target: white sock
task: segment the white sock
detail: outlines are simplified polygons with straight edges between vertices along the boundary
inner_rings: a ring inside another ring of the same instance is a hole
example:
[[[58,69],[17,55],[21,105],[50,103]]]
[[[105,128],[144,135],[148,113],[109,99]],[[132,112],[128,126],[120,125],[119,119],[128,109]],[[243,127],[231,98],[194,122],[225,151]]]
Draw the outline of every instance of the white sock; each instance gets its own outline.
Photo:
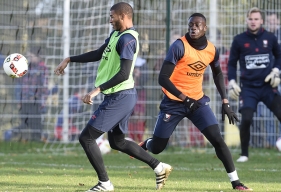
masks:
[[[146,143],[146,147],[148,150],[147,146],[148,148],[148,143],[153,139],[148,139]]]
[[[99,181],[102,185],[109,186],[110,184],[110,180],[104,182],[100,181]]]
[[[238,175],[236,171],[236,170],[230,173],[227,173],[229,178],[231,182],[234,181],[239,180]]]
[[[162,163],[161,161],[154,170],[155,173],[158,174],[161,172],[162,172],[163,168]]]

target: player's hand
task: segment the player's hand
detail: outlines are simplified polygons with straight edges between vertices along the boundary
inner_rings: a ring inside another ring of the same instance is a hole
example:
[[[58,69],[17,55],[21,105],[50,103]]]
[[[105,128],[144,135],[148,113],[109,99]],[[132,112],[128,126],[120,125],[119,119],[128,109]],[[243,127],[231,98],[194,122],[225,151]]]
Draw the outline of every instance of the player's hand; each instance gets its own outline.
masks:
[[[229,103],[223,103],[222,106],[222,121],[226,120],[225,119],[225,114],[226,114],[229,120],[229,124],[233,124],[234,125],[236,120],[236,122],[239,121],[237,116],[236,115],[232,110],[230,107]]]
[[[84,103],[92,105],[93,103],[92,98],[96,96],[100,93],[100,88],[98,88],[100,87],[96,88],[90,92],[86,94],[86,95],[82,97],[82,100]]]
[[[185,106],[192,112],[193,112],[199,108],[199,102],[198,104],[197,100],[191,99],[193,98],[186,97],[184,101],[183,101]]]
[[[58,65],[54,71],[56,75],[64,75],[65,71],[64,73],[64,70],[67,66],[70,61],[70,58],[68,58],[70,57],[66,58]]]
[[[270,74],[266,76],[268,77],[265,78],[265,82],[269,82],[270,84],[273,88],[278,86],[280,83],[280,78],[279,69],[277,68],[273,68]]]
[[[241,91],[240,87],[239,87],[234,79],[233,79],[229,81],[229,97],[230,97],[235,100],[238,100],[239,99],[239,95]]]

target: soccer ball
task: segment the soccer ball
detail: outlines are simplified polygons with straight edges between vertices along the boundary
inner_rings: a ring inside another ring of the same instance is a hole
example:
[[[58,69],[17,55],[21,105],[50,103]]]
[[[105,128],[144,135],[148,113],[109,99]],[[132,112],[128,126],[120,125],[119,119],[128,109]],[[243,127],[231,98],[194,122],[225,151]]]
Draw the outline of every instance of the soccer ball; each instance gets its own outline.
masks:
[[[6,58],[4,61],[3,66],[5,73],[9,76],[13,78],[19,78],[23,76],[27,73],[28,69],[28,62],[26,58],[22,55],[18,53],[14,53],[10,55],[6,57]]]
[[[99,139],[96,140],[96,141],[100,149],[102,155],[104,155],[110,152],[111,150],[111,148],[108,140],[103,138]]]
[[[279,137],[276,142],[276,146],[281,153],[281,137]]]

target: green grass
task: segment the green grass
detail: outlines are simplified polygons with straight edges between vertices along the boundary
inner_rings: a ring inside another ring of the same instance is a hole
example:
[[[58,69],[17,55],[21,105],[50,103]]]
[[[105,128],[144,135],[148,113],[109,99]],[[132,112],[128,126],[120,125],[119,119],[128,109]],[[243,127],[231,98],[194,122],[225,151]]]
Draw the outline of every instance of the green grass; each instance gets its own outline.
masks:
[[[4,191],[11,192],[15,191],[30,192],[43,192],[47,191],[70,192],[77,192],[84,191],[91,187],[97,183],[97,177],[95,172],[88,161],[82,149],[75,150],[64,153],[36,152],[36,150],[26,150],[23,152],[24,146],[21,150],[12,153],[5,150],[0,150],[0,192]],[[213,150],[207,150],[193,151],[189,149],[183,150],[167,150],[159,155],[153,155],[162,161],[170,164],[175,167],[162,191],[173,192],[208,192],[213,191],[220,192],[233,191],[222,164],[215,155]],[[240,179],[246,186],[252,187],[254,191],[267,192],[281,191],[281,153],[271,149],[251,149],[250,161],[245,163],[235,163]],[[153,171],[145,164],[137,160],[132,160],[127,155],[115,152],[113,152],[104,156],[105,164],[110,178],[114,185],[116,192],[144,192],[155,191],[155,176]],[[238,158],[238,154],[236,151],[233,155],[234,160]],[[0,149],[3,149],[3,143],[0,143]]]

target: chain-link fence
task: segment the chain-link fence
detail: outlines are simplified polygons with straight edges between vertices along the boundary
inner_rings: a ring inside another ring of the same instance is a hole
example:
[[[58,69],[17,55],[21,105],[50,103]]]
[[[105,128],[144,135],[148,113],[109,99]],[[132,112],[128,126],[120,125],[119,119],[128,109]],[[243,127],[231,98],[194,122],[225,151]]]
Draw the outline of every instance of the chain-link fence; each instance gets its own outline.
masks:
[[[111,30],[109,23],[109,8],[118,1],[114,0],[103,1],[97,0],[72,0],[68,1],[58,0],[1,0],[0,5],[0,47],[1,59],[12,53],[20,53],[27,56],[33,67],[37,62],[46,67],[44,81],[40,83],[35,77],[42,74],[42,69],[30,68],[28,74],[20,79],[13,79],[5,75],[3,70],[0,71],[1,75],[0,116],[1,121],[0,134],[2,140],[9,141],[24,141],[28,140],[45,141],[45,149],[56,143],[62,144],[68,142],[76,144],[79,133],[84,127],[90,117],[92,112],[102,100],[102,95],[97,96],[92,107],[79,102],[80,95],[92,89],[94,82],[98,62],[85,64],[77,63],[71,63],[65,77],[58,77],[53,74],[54,69],[66,55],[77,55],[98,48],[108,36]],[[151,135],[154,127],[162,94],[158,81],[158,74],[167,49],[171,41],[185,34],[187,30],[187,22],[190,15],[195,12],[203,13],[207,19],[209,40],[220,49],[222,70],[226,73],[229,50],[233,37],[246,29],[245,20],[247,10],[253,6],[257,6],[266,12],[275,12],[279,17],[281,10],[281,2],[272,0],[239,0],[235,1],[211,0],[132,0],[128,1],[134,8],[134,25],[140,35],[140,53],[137,67],[139,76],[136,85],[139,95],[137,110],[131,118],[129,125],[131,132],[127,137],[134,137],[134,140],[141,140]],[[258,147],[272,147],[276,139],[280,134],[279,122],[263,105],[259,104],[261,113],[255,115],[252,133],[251,145]],[[222,123],[220,111],[221,102],[214,84],[210,69],[206,71],[203,85],[205,92],[211,99],[210,105],[218,118],[222,132],[228,145],[239,146],[239,131],[237,126]],[[188,119],[184,119],[178,126],[170,140],[170,144],[183,147],[194,146],[205,146],[206,142],[204,138]],[[23,88],[35,87],[35,92],[42,89],[48,90],[36,98],[39,102],[35,109],[25,104],[33,102],[34,98],[25,98]],[[22,84],[25,78],[33,79],[32,83]],[[232,105],[237,112],[237,103],[232,101]],[[64,132],[65,125],[69,131]],[[26,107],[30,109],[25,111]]]

